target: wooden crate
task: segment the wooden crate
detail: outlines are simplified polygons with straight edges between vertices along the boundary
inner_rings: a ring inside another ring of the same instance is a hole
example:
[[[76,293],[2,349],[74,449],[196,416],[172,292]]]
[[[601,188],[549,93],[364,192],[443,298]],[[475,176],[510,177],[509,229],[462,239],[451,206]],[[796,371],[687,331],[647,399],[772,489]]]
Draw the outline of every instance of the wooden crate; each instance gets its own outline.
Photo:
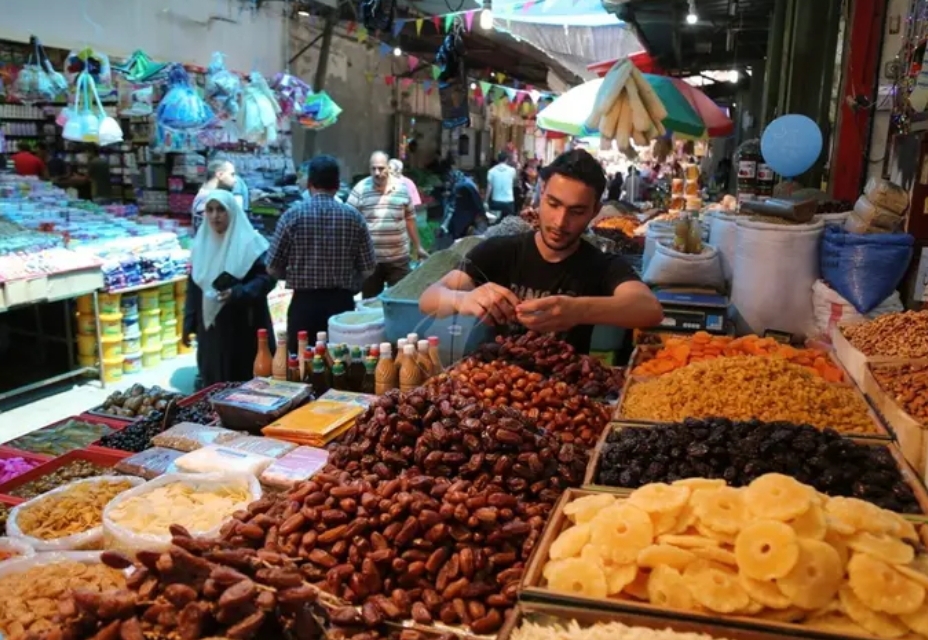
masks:
[[[570,523],[564,512],[565,505],[577,498],[601,492],[582,489],[567,489],[556,504],[541,537],[530,558],[521,582],[520,602],[539,608],[566,610],[582,610],[593,616],[598,614],[633,615],[646,627],[661,624],[665,627],[680,624],[686,626],[680,628],[698,629],[717,637],[732,640],[772,640],[776,638],[813,638],[825,640],[857,638],[872,640],[876,636],[863,636],[829,633],[810,629],[797,624],[784,623],[765,619],[671,610],[648,603],[630,600],[610,598],[591,598],[560,593],[547,589],[543,571],[551,544]],[[514,626],[515,622],[505,625],[499,636],[505,640]],[[650,626],[644,621],[653,621]],[[756,635],[734,635],[743,633]]]
[[[863,389],[897,440],[902,454],[923,481],[928,473],[928,424],[924,424],[907,413],[891,394],[885,391],[873,374],[874,369],[897,368],[905,364],[928,365],[928,359],[907,361],[899,361],[883,363],[868,362],[865,368]]]
[[[585,474],[582,488],[590,491],[614,493],[618,495],[626,495],[635,489],[633,488],[602,485],[596,483],[603,451],[608,437],[611,432],[621,429],[636,428],[651,428],[660,425],[656,423],[647,423],[629,421],[611,422],[603,431],[591,455]],[[921,522],[928,522],[928,491],[919,476],[906,459],[900,450],[894,443],[856,436],[849,438],[856,442],[870,446],[884,446],[889,450],[895,461],[903,479],[910,487],[921,509],[923,515],[904,514],[914,520]]]
[[[863,390],[867,363],[877,363],[900,362],[897,358],[882,356],[867,356],[853,346],[843,335],[842,328],[849,325],[846,323],[840,323],[833,328],[831,338],[837,360],[842,364],[858,387]]]

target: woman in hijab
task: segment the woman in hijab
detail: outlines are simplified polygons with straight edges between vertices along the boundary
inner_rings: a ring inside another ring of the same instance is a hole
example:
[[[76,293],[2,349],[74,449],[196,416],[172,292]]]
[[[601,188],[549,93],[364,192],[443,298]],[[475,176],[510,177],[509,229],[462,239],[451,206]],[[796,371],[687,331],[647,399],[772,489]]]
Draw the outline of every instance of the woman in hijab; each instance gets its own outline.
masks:
[[[251,380],[257,350],[256,331],[264,327],[273,336],[273,327],[266,297],[275,285],[275,280],[266,272],[265,255],[269,244],[252,226],[234,195],[225,190],[215,190],[207,196],[205,211],[206,224],[201,225],[194,240],[191,252],[191,269],[186,298],[183,341],[188,345],[190,333],[196,334],[198,346],[197,355],[200,378],[205,386],[220,382]]]

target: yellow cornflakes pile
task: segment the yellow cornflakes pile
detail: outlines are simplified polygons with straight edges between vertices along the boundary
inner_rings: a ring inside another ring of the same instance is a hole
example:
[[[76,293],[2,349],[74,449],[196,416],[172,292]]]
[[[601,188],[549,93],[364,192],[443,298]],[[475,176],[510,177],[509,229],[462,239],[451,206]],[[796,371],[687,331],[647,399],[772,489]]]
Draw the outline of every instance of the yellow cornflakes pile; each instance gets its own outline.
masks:
[[[103,510],[109,501],[120,493],[131,488],[134,484],[129,481],[111,481],[85,480],[76,482],[57,493],[36,499],[33,504],[19,511],[16,524],[25,535],[47,540],[73,535],[101,526]]]

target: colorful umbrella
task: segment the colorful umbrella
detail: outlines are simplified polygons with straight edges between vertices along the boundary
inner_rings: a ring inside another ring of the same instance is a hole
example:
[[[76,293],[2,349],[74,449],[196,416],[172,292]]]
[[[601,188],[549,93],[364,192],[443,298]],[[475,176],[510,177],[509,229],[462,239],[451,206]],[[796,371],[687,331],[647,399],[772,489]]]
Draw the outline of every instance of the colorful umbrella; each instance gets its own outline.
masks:
[[[671,78],[671,82],[693,108],[704,124],[706,129],[706,134],[709,138],[730,136],[734,131],[734,122],[717,106],[715,102],[699,89],[678,78]]]
[[[603,79],[594,79],[571,89],[557,98],[537,115],[536,123],[540,128],[576,136],[592,135],[598,132],[585,127],[584,122],[589,114]],[[668,116],[662,121],[665,128],[675,133],[690,137],[701,137],[705,132],[705,126],[697,113],[686,99],[667,77],[648,74],[643,74],[667,110]]]

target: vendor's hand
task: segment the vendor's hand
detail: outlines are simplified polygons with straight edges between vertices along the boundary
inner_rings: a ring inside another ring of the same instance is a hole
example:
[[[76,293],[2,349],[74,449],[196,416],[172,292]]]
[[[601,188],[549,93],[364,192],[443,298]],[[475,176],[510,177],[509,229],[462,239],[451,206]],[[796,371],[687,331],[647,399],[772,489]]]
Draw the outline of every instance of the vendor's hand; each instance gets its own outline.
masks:
[[[181,342],[185,348],[191,348],[191,338],[192,332],[184,331],[181,337]]]
[[[230,300],[232,292],[231,289],[221,291],[217,293],[217,300],[222,303],[224,303]]]
[[[516,317],[516,307],[519,303],[518,297],[510,290],[500,285],[493,283],[487,283],[466,294],[462,300],[458,311],[463,314],[477,317],[480,321],[489,324],[503,325],[514,321]]]
[[[517,305],[516,310],[517,320],[527,328],[541,333],[558,332],[566,331],[581,323],[580,311],[577,307],[577,300],[569,296],[557,295],[522,302]]]
[[[420,261],[426,259],[430,257],[430,254],[425,250],[421,248],[419,248],[417,254],[418,252],[418,257]]]

